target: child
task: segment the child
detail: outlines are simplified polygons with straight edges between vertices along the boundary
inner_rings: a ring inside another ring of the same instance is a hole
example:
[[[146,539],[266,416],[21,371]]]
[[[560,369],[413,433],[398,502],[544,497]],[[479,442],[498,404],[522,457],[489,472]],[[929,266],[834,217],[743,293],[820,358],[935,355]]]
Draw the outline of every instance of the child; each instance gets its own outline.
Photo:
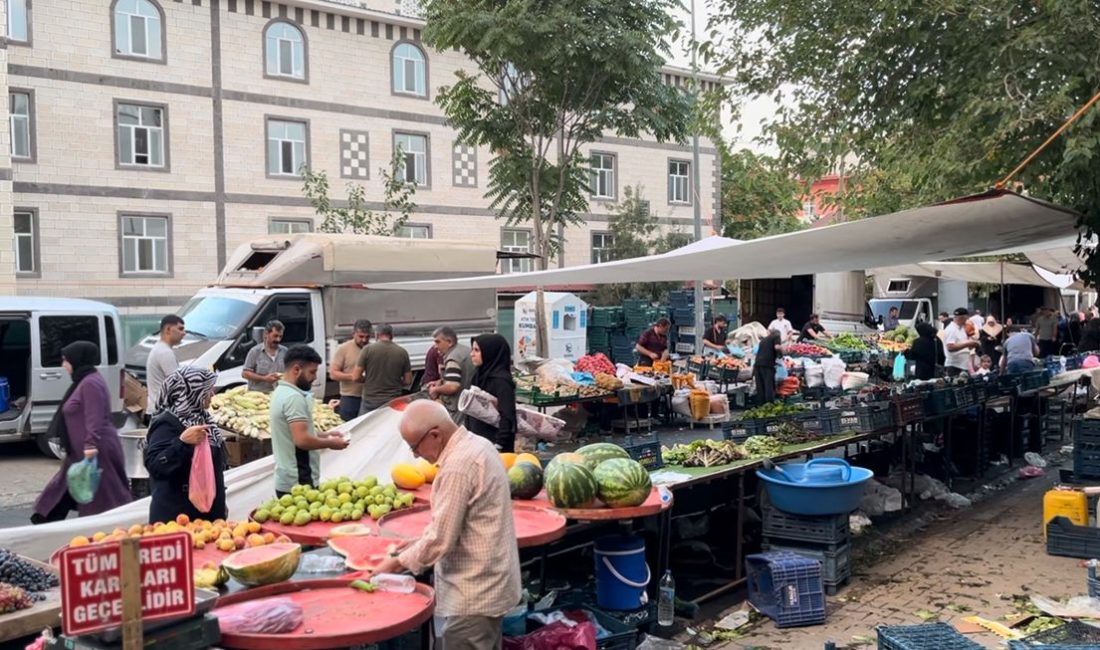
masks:
[[[988,355],[982,355],[979,360],[978,366],[976,368],[973,364],[974,360],[977,358],[976,355],[971,355],[971,376],[983,376],[989,374],[992,370],[992,358]]]

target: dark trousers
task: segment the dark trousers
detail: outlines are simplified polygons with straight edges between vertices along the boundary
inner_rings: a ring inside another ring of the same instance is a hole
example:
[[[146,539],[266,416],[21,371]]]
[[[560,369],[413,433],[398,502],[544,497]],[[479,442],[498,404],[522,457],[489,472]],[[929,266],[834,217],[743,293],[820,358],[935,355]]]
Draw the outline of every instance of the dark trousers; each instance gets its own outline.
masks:
[[[361,401],[357,416],[365,415],[379,408],[385,404],[372,405],[364,401]]]
[[[78,505],[67,491],[50,512],[43,516],[36,513],[32,514],[31,519],[32,524],[36,525],[65,520],[71,511],[77,510]]]
[[[358,417],[362,400],[360,396],[346,396],[340,395],[338,413],[342,420],[346,422]]]
[[[775,400],[775,380],[776,370],[774,366],[763,367],[755,366],[753,372],[755,382],[757,398],[761,404],[769,403]]]
[[[1040,339],[1038,343],[1041,358],[1045,358],[1052,355],[1056,355],[1058,352],[1058,343],[1054,340],[1044,340]]]

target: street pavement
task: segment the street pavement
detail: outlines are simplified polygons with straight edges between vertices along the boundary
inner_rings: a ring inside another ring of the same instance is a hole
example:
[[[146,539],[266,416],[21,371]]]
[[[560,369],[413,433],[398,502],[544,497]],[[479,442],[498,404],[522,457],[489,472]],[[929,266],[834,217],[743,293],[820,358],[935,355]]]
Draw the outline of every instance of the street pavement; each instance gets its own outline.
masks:
[[[39,452],[35,444],[31,443],[0,444],[0,528],[20,526],[29,524],[34,502],[45,485],[60,467],[60,460],[47,458]]]

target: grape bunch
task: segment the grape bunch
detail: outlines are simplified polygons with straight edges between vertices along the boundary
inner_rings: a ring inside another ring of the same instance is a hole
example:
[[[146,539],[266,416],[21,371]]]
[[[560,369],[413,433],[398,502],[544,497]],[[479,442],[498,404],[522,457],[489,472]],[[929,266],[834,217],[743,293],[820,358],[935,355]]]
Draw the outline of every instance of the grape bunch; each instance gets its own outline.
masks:
[[[29,608],[34,605],[35,599],[30,593],[23,589],[4,582],[0,582],[0,615],[6,614],[20,610]]]
[[[58,577],[52,573],[28,562],[17,555],[6,549],[0,549],[0,582],[24,589],[36,600],[45,599],[42,593],[59,584]]]

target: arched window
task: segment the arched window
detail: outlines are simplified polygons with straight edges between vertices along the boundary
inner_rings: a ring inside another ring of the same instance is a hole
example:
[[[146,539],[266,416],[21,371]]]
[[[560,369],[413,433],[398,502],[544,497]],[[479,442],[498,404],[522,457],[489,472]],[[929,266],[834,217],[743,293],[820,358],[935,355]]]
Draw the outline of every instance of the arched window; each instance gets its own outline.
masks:
[[[265,28],[265,71],[268,76],[283,77],[300,80],[306,80],[306,42],[304,34],[297,26],[282,20],[274,20]]]
[[[114,55],[121,57],[137,58],[162,61],[164,57],[164,23],[162,11],[159,6],[150,0],[115,0],[113,11],[114,31]]]
[[[411,42],[401,42],[394,47],[392,55],[393,81],[393,93],[427,97],[427,63],[426,58],[422,50]]]

